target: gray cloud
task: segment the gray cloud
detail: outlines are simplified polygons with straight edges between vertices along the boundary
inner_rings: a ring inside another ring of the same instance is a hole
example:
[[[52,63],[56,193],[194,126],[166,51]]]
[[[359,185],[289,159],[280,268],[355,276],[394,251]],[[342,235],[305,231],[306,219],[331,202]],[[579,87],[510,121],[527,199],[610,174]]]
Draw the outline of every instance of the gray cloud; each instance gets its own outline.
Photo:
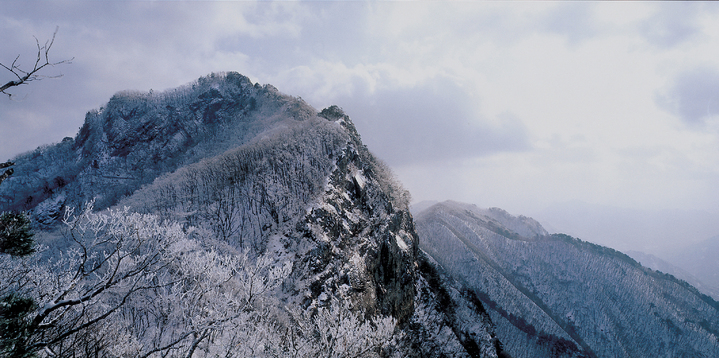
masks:
[[[11,2],[4,7],[0,36],[5,48],[29,48],[27,57],[32,57],[32,34],[44,39],[59,25],[58,41],[52,53],[59,59],[75,57],[74,64],[53,70],[65,75],[62,79],[29,86],[25,102],[0,107],[0,130],[10,127],[27,134],[15,137],[0,148],[0,155],[7,156],[73,135],[82,122],[86,111],[103,105],[115,92],[126,89],[159,90],[184,84],[212,71],[235,70],[263,83],[270,82],[291,94],[301,95],[295,88],[304,86],[283,83],[278,74],[297,68],[312,67],[320,59],[349,67],[375,64],[397,56],[397,48],[407,43],[438,46],[433,54],[439,56],[445,44],[454,42],[472,47],[476,39],[491,39],[499,44],[514,41],[533,32],[538,19],[533,17],[529,24],[513,17],[511,9],[479,6],[432,6],[433,22],[410,27],[407,33],[388,42],[369,16],[391,12],[395,7],[413,9],[413,4],[323,3],[282,4],[141,2],[53,2],[34,7],[21,2]],[[390,161],[405,162],[421,155],[442,159],[453,155],[468,156],[527,147],[525,129],[520,120],[509,117],[492,121],[482,120],[470,106],[472,102],[461,89],[445,81],[408,90],[390,89],[346,99],[352,116],[367,118],[366,137],[379,152],[390,146],[389,136],[397,137],[409,146],[397,145],[384,156]],[[569,6],[550,11],[549,30],[581,37],[582,24],[588,17],[585,6]],[[22,117],[22,107],[45,115],[34,123],[28,121],[9,124],[7,116]],[[411,120],[397,112],[404,106]],[[456,16],[457,12],[472,11],[472,16]],[[374,107],[365,106],[363,101],[374,101]],[[399,118],[394,125],[390,112]]]
[[[713,116],[719,115],[719,71],[711,68],[697,68],[680,73],[675,79],[672,86],[665,94],[657,95],[656,100],[657,104],[669,112],[678,116],[686,123],[692,125],[703,124],[709,118]]]
[[[670,48],[678,45],[689,39],[700,31],[695,21],[698,14],[703,10],[700,4],[692,4],[685,2],[666,2],[660,4],[656,13],[640,25],[640,32],[648,41],[656,46],[663,48]]]
[[[449,160],[481,156],[499,152],[525,150],[530,147],[528,139],[527,130],[521,120],[509,113],[505,113],[494,121],[490,121],[478,114],[473,102],[463,89],[448,80],[436,79],[409,89],[381,90],[336,100],[353,119],[369,149],[391,165],[413,164],[420,162]]]
[[[592,3],[580,2],[574,2],[572,3],[566,3],[553,9],[547,16],[540,20],[541,25],[540,27],[549,32],[558,34],[566,37],[570,44],[575,44],[592,37],[599,33],[591,11]]]

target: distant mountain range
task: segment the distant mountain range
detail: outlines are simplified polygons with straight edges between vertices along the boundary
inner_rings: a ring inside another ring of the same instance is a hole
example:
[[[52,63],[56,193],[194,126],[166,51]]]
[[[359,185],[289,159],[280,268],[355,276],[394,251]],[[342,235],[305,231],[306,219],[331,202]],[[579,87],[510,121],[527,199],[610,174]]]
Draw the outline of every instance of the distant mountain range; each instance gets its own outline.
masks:
[[[489,313],[496,327],[496,334],[512,357],[712,357],[719,353],[719,304],[690,285],[671,276],[644,267],[626,255],[614,250],[560,234],[549,235],[535,220],[521,216],[515,217],[500,209],[481,209],[472,205],[445,201],[414,213],[422,250],[435,260],[454,278],[473,290]]]
[[[601,205],[591,204],[579,201],[556,203],[533,214],[551,232],[562,232],[581,238],[586,241],[614,248],[628,254],[647,267],[671,274],[688,282],[715,299],[719,299],[719,237],[715,236],[719,229],[719,222],[713,214],[698,210],[637,210]]]
[[[679,250],[719,234],[719,221],[713,213],[699,210],[644,210],[623,208],[617,206],[593,204],[580,201],[556,202],[545,208],[528,213],[543,224],[551,232],[562,232],[598,244],[614,248],[623,252],[630,251],[640,251],[659,256]]]
[[[697,288],[711,295],[719,301],[719,235],[671,252],[668,252],[661,255],[665,260],[680,268],[697,279]],[[671,271],[665,271],[671,273]]]

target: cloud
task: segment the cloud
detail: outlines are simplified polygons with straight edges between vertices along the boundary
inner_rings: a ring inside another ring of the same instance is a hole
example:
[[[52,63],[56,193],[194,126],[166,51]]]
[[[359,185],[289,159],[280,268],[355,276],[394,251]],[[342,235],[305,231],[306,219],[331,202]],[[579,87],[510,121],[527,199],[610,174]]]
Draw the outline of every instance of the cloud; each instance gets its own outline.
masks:
[[[576,2],[562,4],[551,10],[544,18],[539,21],[543,23],[540,27],[549,32],[558,34],[566,37],[570,44],[575,44],[584,40],[595,36],[599,31],[594,20],[592,11],[591,10],[592,4],[583,2]]]
[[[667,2],[659,5],[657,10],[654,15],[642,22],[639,26],[640,33],[651,43],[656,46],[662,48],[672,48],[688,40],[700,31],[696,21],[697,16],[700,12],[700,4],[691,4],[679,2]]]
[[[716,69],[705,67],[701,67],[679,73],[675,78],[672,85],[665,94],[657,94],[656,99],[657,105],[671,113],[678,116],[686,123],[690,125],[702,125],[715,116],[719,115],[719,73]]]
[[[363,136],[364,141],[378,156],[392,165],[414,164],[424,162],[453,160],[483,156],[498,152],[526,150],[530,147],[526,128],[520,119],[508,112],[502,114],[493,119],[483,118],[475,104],[476,100],[470,96],[456,83],[440,77],[428,80],[410,88],[382,88],[372,92],[359,93],[336,100],[353,119]]]
[[[710,62],[715,56],[719,26],[714,18],[719,7],[713,4],[490,2],[96,2],[15,2],[4,3],[0,24],[1,61],[12,60],[17,53],[31,60],[35,53],[33,35],[44,41],[59,24],[60,30],[53,53],[58,60],[75,56],[73,65],[55,67],[48,74],[64,73],[62,79],[42,81],[23,87],[16,101],[0,101],[0,133],[14,133],[0,138],[0,160],[76,133],[87,111],[105,104],[114,92],[127,89],[156,91],[184,84],[213,71],[237,71],[258,82],[272,84],[286,94],[300,96],[318,109],[337,103],[352,117],[369,149],[392,165],[417,198],[454,199],[501,207],[523,213],[527,205],[574,199],[628,206],[658,206],[709,207],[716,212],[717,155],[716,140],[713,100],[719,92],[719,69]],[[675,150],[644,156],[620,150],[629,147],[645,148],[659,145]],[[701,131],[676,128],[677,118]],[[686,159],[698,162],[693,166],[681,166]],[[665,73],[679,74],[667,81]]]

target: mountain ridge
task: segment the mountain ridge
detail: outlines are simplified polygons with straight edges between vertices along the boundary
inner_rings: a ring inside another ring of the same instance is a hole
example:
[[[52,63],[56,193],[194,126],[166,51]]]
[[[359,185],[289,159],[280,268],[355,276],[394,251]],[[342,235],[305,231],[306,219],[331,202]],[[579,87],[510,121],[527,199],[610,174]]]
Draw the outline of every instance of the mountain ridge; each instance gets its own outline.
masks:
[[[668,275],[645,268],[624,253],[563,235],[546,235],[526,238],[509,229],[498,230],[488,210],[467,204],[443,202],[415,214],[421,247],[452,275],[473,290],[484,304],[497,328],[497,335],[513,357],[548,356],[606,356],[651,357],[663,354],[686,356],[712,356],[717,350],[717,326],[719,322],[719,304],[685,282]],[[519,225],[527,221],[515,216],[512,225]],[[652,308],[646,314],[642,304]],[[643,326],[641,330],[634,328],[634,324]],[[523,229],[532,233],[529,225]],[[669,307],[679,307],[680,313]]]
[[[104,106],[89,113],[75,138],[65,139],[15,158],[17,173],[0,186],[0,210],[29,210],[44,249],[35,258],[38,272],[62,266],[60,260],[80,242],[60,230],[68,222],[68,209],[83,212],[86,217],[168,224],[153,232],[173,232],[190,248],[174,258],[179,268],[164,273],[170,283],[186,279],[180,262],[194,255],[217,258],[218,271],[226,262],[242,264],[234,269],[251,270],[254,266],[263,268],[248,275],[257,275],[260,294],[237,278],[235,293],[248,298],[225,297],[250,317],[239,321],[222,315],[199,334],[188,316],[166,326],[147,315],[144,322],[132,322],[135,313],[157,308],[149,297],[156,294],[158,303],[169,299],[161,293],[131,298],[117,321],[132,324],[98,328],[98,335],[68,334],[78,341],[97,339],[91,344],[122,352],[125,348],[173,355],[207,357],[222,354],[228,356],[294,354],[312,358],[322,352],[340,356],[351,350],[375,357],[552,357],[710,356],[719,350],[719,303],[673,276],[647,269],[623,253],[561,234],[550,235],[538,221],[503,210],[450,201],[418,206],[410,213],[410,196],[390,169],[365,146],[350,117],[337,105],[318,111],[299,99],[281,93],[270,85],[255,84],[236,72],[206,75],[194,83],[159,93],[119,92]],[[199,290],[198,307],[182,307],[209,317],[230,306],[204,301]],[[350,340],[341,355],[334,344],[341,337],[355,337],[341,329],[351,329],[367,347],[357,347]],[[207,272],[193,272],[193,282],[202,282],[227,295],[225,282],[215,286]],[[138,344],[128,348],[105,338],[120,333]],[[253,336],[252,354],[229,344]],[[145,325],[161,327],[157,339],[143,336]],[[15,272],[11,261],[0,256],[0,271]],[[0,289],[5,292],[5,280],[16,276],[0,275]],[[67,355],[83,355],[72,349],[54,346],[47,349],[67,349]],[[14,283],[23,294],[34,295],[33,291]],[[37,316],[52,305],[38,304]],[[161,332],[171,332],[175,348]],[[30,280],[42,288],[46,280]],[[279,340],[288,335],[300,341]],[[103,307],[100,298],[90,303]],[[82,309],[66,316],[82,315]]]
[[[372,356],[435,357],[498,357],[503,347],[494,334],[491,320],[479,302],[459,284],[442,278],[441,268],[423,257],[409,207],[409,196],[386,165],[368,151],[349,117],[337,105],[318,111],[299,99],[282,94],[270,85],[252,84],[247,77],[231,72],[206,76],[189,85],[159,93],[119,92],[102,108],[89,112],[76,137],[18,156],[15,175],[0,186],[0,210],[29,210],[38,231],[38,239],[45,249],[35,257],[39,271],[49,271],[45,265],[59,265],[66,252],[81,252],[82,241],[62,230],[72,209],[82,212],[82,220],[106,220],[108,214],[121,224],[131,220],[170,224],[191,251],[178,254],[177,265],[197,255],[213,259],[214,270],[225,270],[226,262],[242,262],[238,274],[208,291],[226,295],[225,289],[236,285],[242,301],[228,295],[227,300],[242,308],[240,317],[222,315],[222,303],[203,301],[199,290],[197,306],[188,305],[177,312],[198,310],[209,317],[221,314],[210,326],[194,327],[191,317],[178,316],[170,325],[145,310],[166,310],[155,305],[166,301],[164,290],[131,297],[108,315],[120,323],[103,325],[94,331],[72,330],[66,336],[97,348],[101,355],[111,352],[141,352],[198,357],[291,354],[313,358],[319,353],[342,356],[350,351]],[[46,297],[38,295],[51,280],[34,280],[37,290],[24,287],[19,291],[39,301],[36,317],[43,317]],[[60,344],[60,339],[46,348],[65,355],[81,355],[82,346]],[[185,268],[162,273],[172,282],[184,282]],[[87,306],[100,311],[108,298],[99,293]],[[214,284],[208,271],[200,271],[192,282]],[[66,317],[83,317],[86,311],[72,304]],[[0,271],[14,272],[11,262],[0,256]],[[259,293],[246,284],[242,277],[256,277]],[[118,333],[136,343],[107,340]],[[238,340],[255,342],[245,348],[230,345]],[[159,327],[156,335],[144,335],[143,329]],[[66,321],[59,317],[58,329],[79,321]],[[356,342],[335,342],[358,334]],[[339,333],[344,329],[356,329],[352,336]],[[61,288],[71,293],[81,286]],[[278,339],[287,334],[297,340]],[[145,317],[141,323],[132,320],[137,316]]]
[[[254,84],[246,77],[234,72],[207,75],[190,84],[158,93],[131,91],[122,91],[115,94],[105,106],[88,112],[83,125],[74,138],[67,137],[57,144],[44,146],[16,157],[15,171],[26,174],[22,179],[12,178],[0,188],[0,207],[16,210],[30,209],[60,192],[66,192],[75,206],[94,198],[99,209],[114,205],[120,197],[129,194],[141,186],[150,182],[157,176],[206,157],[211,157],[243,143],[263,130],[286,118],[301,120],[312,117],[317,112],[302,101],[280,94],[274,86]],[[44,169],[59,161],[66,163],[66,168],[51,175]],[[108,197],[104,189],[109,186],[115,187],[116,197]]]

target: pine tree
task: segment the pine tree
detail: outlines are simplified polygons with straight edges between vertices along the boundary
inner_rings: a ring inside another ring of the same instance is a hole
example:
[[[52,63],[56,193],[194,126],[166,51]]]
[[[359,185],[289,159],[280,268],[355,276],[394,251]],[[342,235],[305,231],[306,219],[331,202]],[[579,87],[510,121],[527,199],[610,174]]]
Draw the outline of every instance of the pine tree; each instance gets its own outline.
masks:
[[[36,304],[33,299],[26,297],[22,297],[12,293],[0,299],[0,353],[3,357],[14,358],[28,358],[36,356],[27,350],[25,342],[29,334],[30,323],[28,317],[29,314],[36,309]]]
[[[31,231],[30,220],[26,213],[22,212],[5,212],[0,215],[0,253],[7,254],[14,256],[25,256],[35,252],[33,234]]]

